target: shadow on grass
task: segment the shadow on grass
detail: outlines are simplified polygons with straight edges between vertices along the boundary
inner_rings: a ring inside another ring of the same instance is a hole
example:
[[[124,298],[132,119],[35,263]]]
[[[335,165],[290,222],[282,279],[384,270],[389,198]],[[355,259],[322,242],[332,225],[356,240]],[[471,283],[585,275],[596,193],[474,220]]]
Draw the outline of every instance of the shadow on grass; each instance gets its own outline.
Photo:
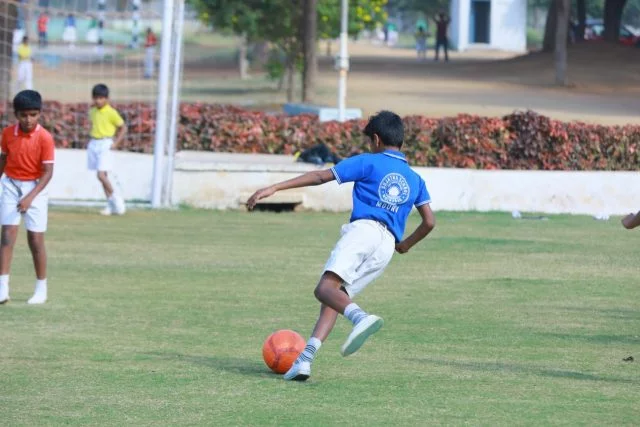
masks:
[[[154,359],[159,359],[167,361],[172,361],[202,366],[224,372],[230,372],[253,377],[257,377],[281,380],[281,376],[273,373],[260,361],[235,357],[221,356],[194,356],[175,353],[148,352],[142,355]]]
[[[551,369],[500,362],[484,362],[462,361],[454,361],[424,358],[412,358],[407,361],[442,366],[447,366],[456,368],[466,370],[490,373],[500,372],[535,375],[545,377],[598,382],[623,383],[632,384],[638,382],[630,379],[602,376],[575,371],[556,369]]]

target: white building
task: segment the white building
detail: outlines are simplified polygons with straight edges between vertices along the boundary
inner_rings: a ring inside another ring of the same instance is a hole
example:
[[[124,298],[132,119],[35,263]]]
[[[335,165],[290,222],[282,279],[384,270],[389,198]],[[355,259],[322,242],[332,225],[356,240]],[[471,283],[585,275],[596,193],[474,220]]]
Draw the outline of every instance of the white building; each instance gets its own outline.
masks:
[[[485,47],[507,51],[522,52],[526,51],[526,22],[527,0],[451,0],[450,7],[451,20],[449,32],[451,47],[461,51],[476,47]]]

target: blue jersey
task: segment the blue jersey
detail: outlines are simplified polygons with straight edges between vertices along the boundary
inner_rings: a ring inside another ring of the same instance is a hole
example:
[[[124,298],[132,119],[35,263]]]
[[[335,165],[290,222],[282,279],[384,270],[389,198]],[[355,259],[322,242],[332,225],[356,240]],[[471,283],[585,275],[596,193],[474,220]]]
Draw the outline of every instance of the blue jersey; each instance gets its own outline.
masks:
[[[331,169],[338,183],[354,182],[353,195],[353,209],[350,222],[365,219],[377,221],[387,226],[397,241],[401,241],[403,236],[407,218],[413,206],[418,207],[431,202],[429,194],[424,181],[417,173],[410,168],[403,153],[393,150],[387,150],[377,154],[362,154],[343,160]]]

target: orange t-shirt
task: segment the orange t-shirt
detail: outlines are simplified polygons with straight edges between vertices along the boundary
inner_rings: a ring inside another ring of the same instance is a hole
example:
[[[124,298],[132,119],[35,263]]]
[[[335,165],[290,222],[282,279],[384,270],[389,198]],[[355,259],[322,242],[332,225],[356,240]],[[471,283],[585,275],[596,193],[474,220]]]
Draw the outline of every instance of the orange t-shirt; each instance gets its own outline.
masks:
[[[146,37],[145,46],[146,47],[154,47],[157,43],[157,39],[154,33],[148,33]]]
[[[2,133],[1,147],[1,151],[6,157],[6,164],[4,172],[8,177],[16,180],[25,181],[38,180],[42,175],[42,165],[46,163],[54,163],[54,141],[50,133],[39,124],[31,133],[24,133],[20,128],[19,123],[5,128]]]
[[[38,30],[40,32],[47,32],[47,27],[49,19],[47,15],[42,15],[38,18],[37,22]]]

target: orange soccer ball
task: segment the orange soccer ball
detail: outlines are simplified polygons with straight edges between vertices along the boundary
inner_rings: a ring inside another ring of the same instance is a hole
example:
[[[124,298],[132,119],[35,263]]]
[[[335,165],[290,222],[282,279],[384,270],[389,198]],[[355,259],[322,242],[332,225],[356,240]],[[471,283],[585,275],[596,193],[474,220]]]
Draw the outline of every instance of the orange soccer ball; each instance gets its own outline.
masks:
[[[300,353],[304,350],[306,343],[302,336],[291,330],[278,330],[269,336],[264,342],[262,351],[264,360],[267,366],[274,372],[278,374],[283,374],[289,370]]]

